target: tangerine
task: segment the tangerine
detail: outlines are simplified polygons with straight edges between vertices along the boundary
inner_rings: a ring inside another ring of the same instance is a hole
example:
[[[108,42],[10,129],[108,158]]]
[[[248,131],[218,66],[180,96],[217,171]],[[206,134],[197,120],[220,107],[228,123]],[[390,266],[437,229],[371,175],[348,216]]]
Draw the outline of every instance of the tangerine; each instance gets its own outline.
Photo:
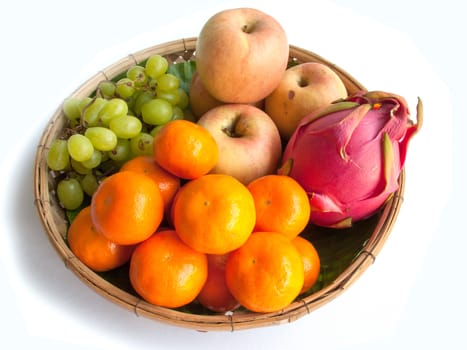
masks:
[[[152,304],[172,308],[180,307],[193,301],[199,293],[207,278],[208,272],[208,264],[206,255],[194,250],[182,242],[174,230],[166,230],[158,232],[137,246],[131,258],[129,272],[130,282],[137,293],[144,299]]]
[[[256,218],[253,198],[246,186],[232,176],[223,174],[208,174],[190,181],[180,188],[173,203],[172,215],[175,228],[182,241],[194,249],[207,254],[225,254],[241,246],[252,233]]]
[[[121,171],[125,171],[127,170],[142,173],[153,179],[157,184],[161,193],[164,203],[165,212],[168,213],[174,197],[180,186],[180,179],[162,168],[155,162],[152,156],[142,155],[134,158],[124,163],[120,170]]]
[[[310,205],[308,196],[306,192],[297,181],[288,176],[271,174],[263,176],[252,181],[247,186],[253,196],[255,202],[256,218],[256,223],[254,231],[263,231],[280,232],[290,239],[292,239],[302,232],[308,223],[310,214]]]
[[[209,254],[207,257],[208,259],[208,276],[205,284],[204,285],[197,298],[200,304],[215,312],[224,312],[231,311],[239,307],[239,304],[227,287],[225,277],[225,266],[228,254],[216,255]]]
[[[164,213],[164,205],[161,193],[156,183],[146,175],[131,171],[120,171],[106,178],[99,186],[92,197],[91,204],[91,215],[94,226],[98,232],[105,236],[109,240],[118,244],[127,245],[135,244],[141,242],[151,236],[156,230],[162,221]]]
[[[283,234],[275,232],[255,232],[250,236],[245,244],[238,249],[230,253],[225,268],[227,286],[239,303],[249,310],[255,312],[274,312],[282,309],[289,305],[300,293],[304,280],[303,264],[300,256],[294,245]]]
[[[87,206],[79,212],[70,225],[67,235],[67,239],[70,249],[80,261],[93,270],[99,272],[109,271],[123,265],[128,262],[135,247],[126,245],[119,245],[110,241],[96,231],[92,222],[90,206]]]
[[[181,119],[172,121],[166,124],[155,134],[153,146],[154,150],[153,155],[156,162],[167,171],[183,179],[194,179],[208,173],[216,164],[218,160],[218,147],[215,140],[208,130],[197,124],[190,121]]]
[[[320,258],[316,249],[312,243],[306,239],[300,236],[296,236],[292,241],[292,242],[298,251],[301,257],[303,263],[304,269],[304,283],[300,294],[307,291],[315,284],[318,279],[320,271]]]

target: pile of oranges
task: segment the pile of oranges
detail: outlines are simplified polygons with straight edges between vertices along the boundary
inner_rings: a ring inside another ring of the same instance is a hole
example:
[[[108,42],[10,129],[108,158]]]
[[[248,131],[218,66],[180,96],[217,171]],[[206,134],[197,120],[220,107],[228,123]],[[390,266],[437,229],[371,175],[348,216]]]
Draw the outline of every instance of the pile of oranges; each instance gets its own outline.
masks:
[[[301,186],[289,176],[272,174],[258,178],[245,185],[230,175],[209,173],[218,160],[217,144],[207,130],[192,122],[184,120],[175,120],[165,125],[154,137],[154,152],[152,156],[139,156],[125,163],[119,171],[104,180],[93,195],[90,205],[80,211],[70,225],[67,239],[71,250],[86,265],[95,271],[107,271],[129,263],[129,279],[135,291],[148,302],[164,307],[177,308],[195,301],[215,312],[231,311],[241,306],[253,312],[272,312],[285,308],[298,296],[311,288],[318,278],[320,266],[318,253],[311,243],[299,235],[308,223],[310,211],[308,196]]]

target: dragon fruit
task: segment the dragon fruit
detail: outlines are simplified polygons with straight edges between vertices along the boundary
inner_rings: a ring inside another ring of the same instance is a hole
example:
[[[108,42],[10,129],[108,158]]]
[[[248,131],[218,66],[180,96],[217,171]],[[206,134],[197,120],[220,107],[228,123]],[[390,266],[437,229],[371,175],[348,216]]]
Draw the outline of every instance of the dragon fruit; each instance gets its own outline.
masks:
[[[401,96],[380,91],[358,92],[343,100],[337,101],[322,109],[303,118],[288,143],[284,152],[282,165],[278,173],[288,175],[297,180],[308,193],[311,206],[310,222],[320,226],[340,228],[349,227],[355,222],[375,214],[398,188],[398,179],[405,162],[408,144],[413,135],[422,127],[422,101],[418,98],[416,123],[408,119],[410,115],[406,100]]]

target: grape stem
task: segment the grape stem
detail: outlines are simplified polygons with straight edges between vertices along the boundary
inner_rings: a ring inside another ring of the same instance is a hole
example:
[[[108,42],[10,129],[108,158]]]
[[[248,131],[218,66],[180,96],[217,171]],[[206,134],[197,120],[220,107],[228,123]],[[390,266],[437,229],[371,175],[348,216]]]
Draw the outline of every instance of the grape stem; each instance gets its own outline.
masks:
[[[85,129],[86,127],[86,121],[84,120],[84,116],[85,112],[89,106],[91,106],[97,98],[97,95],[91,99],[84,107],[81,113],[80,120],[80,126]]]

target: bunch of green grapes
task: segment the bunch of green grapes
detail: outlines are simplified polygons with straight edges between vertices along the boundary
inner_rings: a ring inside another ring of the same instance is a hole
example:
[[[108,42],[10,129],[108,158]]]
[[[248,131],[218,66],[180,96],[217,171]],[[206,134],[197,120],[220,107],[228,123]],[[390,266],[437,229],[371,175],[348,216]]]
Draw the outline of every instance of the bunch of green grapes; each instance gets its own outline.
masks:
[[[66,99],[63,104],[63,111],[68,123],[62,136],[52,142],[47,155],[47,164],[50,169],[61,174],[55,191],[63,208],[70,210],[80,208],[86,195],[91,197],[98,185],[106,176],[118,170],[123,163],[138,155],[151,155],[153,151],[153,136],[161,126],[174,119],[189,119],[190,115],[187,111],[189,100],[187,93],[180,86],[180,81],[175,75],[168,73],[169,63],[162,55],[152,55],[144,64],[131,66],[122,77],[113,81],[101,81],[92,97]]]

